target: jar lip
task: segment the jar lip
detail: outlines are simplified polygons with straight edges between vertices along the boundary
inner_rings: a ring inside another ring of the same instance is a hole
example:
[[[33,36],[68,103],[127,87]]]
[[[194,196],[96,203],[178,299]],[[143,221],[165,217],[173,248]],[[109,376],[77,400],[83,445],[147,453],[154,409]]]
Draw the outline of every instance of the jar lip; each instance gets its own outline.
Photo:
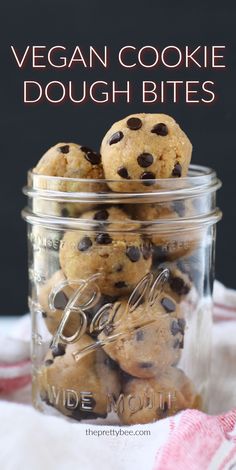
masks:
[[[157,227],[159,232],[167,233],[176,232],[186,232],[198,230],[206,226],[212,225],[218,222],[222,217],[222,213],[217,206],[212,212],[197,216],[168,219],[155,219],[151,221],[145,221],[130,219],[122,222],[114,220],[111,225],[105,221],[103,223],[104,228],[99,231],[105,230],[111,232],[120,232],[133,233],[134,231],[145,234],[156,233]],[[57,230],[90,230],[92,231],[97,229],[97,222],[90,219],[72,218],[68,218],[56,216],[47,216],[43,217],[33,213],[30,209],[26,208],[22,211],[22,218],[31,224],[42,226],[46,228]]]
[[[180,199],[188,196],[190,197],[200,193],[214,191],[220,187],[221,183],[217,177],[216,172],[212,168],[198,165],[190,165],[188,176],[179,178],[165,178],[145,180],[145,186],[143,180],[123,180],[87,179],[39,175],[30,170],[28,173],[28,185],[22,189],[25,194],[30,197],[42,197],[46,199],[61,201],[69,201],[74,202],[78,200],[86,202],[103,201],[114,203],[118,199],[129,201],[133,199],[140,202],[136,199],[148,201],[158,197],[163,198],[173,198]],[[122,186],[128,185],[128,190],[112,191],[107,185],[117,183]],[[63,184],[68,183],[78,185],[74,191],[65,191],[65,187]]]

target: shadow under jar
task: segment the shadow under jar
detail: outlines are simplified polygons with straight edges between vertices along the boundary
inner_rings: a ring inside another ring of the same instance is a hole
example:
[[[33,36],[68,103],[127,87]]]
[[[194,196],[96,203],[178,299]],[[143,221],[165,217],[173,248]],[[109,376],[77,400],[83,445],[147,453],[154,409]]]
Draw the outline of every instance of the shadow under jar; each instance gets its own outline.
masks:
[[[214,171],[205,167],[191,166],[188,177],[135,182],[133,192],[126,192],[125,183],[122,192],[111,192],[105,182],[43,176],[28,173],[28,186],[23,190],[28,197],[28,206],[22,213],[28,224],[29,263],[29,304],[32,316],[33,403],[37,409],[49,414],[62,414],[66,417],[101,424],[129,424],[153,422],[187,408],[207,409],[211,341],[212,305],[212,289],[214,274],[215,226],[222,213],[217,209],[215,196],[220,184]]]

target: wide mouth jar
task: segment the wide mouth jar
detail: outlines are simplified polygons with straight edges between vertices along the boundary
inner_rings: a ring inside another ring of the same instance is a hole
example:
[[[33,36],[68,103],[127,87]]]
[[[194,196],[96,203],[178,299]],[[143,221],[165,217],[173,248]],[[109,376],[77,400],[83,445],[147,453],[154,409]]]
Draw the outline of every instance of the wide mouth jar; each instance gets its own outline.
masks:
[[[215,226],[222,214],[216,205],[216,191],[222,186],[214,170],[203,166],[191,165],[187,177],[152,180],[119,180],[119,192],[115,181],[42,176],[29,172],[24,194],[28,196],[28,204],[22,214],[28,224],[29,262],[29,277],[30,281],[29,304],[32,314],[33,336],[33,399],[35,406],[44,412],[63,415],[69,418],[97,423],[139,424],[152,422],[187,408],[207,409],[208,401],[212,291],[214,272]]]

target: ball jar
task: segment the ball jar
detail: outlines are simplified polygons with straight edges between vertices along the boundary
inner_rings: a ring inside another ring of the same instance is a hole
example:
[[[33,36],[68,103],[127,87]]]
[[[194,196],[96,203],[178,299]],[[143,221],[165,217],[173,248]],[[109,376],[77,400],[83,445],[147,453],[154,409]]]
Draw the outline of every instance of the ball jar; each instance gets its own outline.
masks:
[[[105,180],[88,180],[42,176],[29,172],[27,186],[24,191],[28,198],[28,207],[22,212],[28,228],[29,264],[29,304],[32,320],[33,401],[36,408],[45,413],[63,415],[68,419],[101,424],[139,424],[153,422],[187,408],[207,410],[210,368],[212,309],[216,223],[222,215],[216,205],[216,192],[220,184],[215,172],[205,167],[191,165],[188,177],[153,180],[125,182],[119,192],[109,189]]]

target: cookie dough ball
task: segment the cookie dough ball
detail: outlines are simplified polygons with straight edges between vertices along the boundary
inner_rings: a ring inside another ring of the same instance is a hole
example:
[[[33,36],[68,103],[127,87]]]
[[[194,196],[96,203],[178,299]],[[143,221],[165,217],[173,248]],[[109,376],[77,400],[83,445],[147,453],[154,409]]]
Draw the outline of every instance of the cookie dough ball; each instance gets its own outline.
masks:
[[[199,229],[195,230],[193,229],[180,231],[179,228],[168,229],[167,223],[159,227],[157,225],[146,235],[153,243],[154,264],[158,266],[161,262],[178,259],[191,253],[196,247],[201,237],[201,232]],[[136,204],[133,208],[133,216],[135,220],[150,222],[154,223],[159,220],[176,220],[176,225],[181,217],[190,217],[193,213],[193,209],[191,203],[188,202],[182,206],[180,206],[180,200],[177,208],[176,203],[164,204]]]
[[[101,156],[92,150],[74,143],[58,143],[46,152],[39,161],[33,171],[34,174],[56,177],[63,177],[67,180],[56,179],[50,180],[41,178],[36,183],[38,188],[70,192],[99,192],[104,191],[107,187],[105,182],[97,183],[96,180],[104,180],[103,168],[101,162]],[[76,203],[57,202],[45,200],[41,198],[35,198],[34,205],[34,211],[41,213],[55,215],[60,215],[68,217],[75,217],[82,212],[90,210],[93,206],[84,202]],[[74,178],[84,179],[86,181],[73,181]]]
[[[99,417],[105,418],[107,414],[109,399],[110,394],[118,399],[120,391],[120,382],[116,371],[110,365],[106,355],[101,349],[92,351],[83,356],[76,362],[75,355],[82,351],[84,348],[94,346],[94,341],[87,335],[85,335],[76,342],[66,346],[60,343],[55,347],[49,350],[45,358],[45,361],[38,374],[37,379],[37,384],[42,400],[48,404],[55,407],[62,413],[67,416],[78,420],[87,419],[95,419]]]
[[[150,379],[139,379],[128,376],[123,384],[122,392],[124,396],[123,406],[119,407],[119,416],[122,424],[141,424],[150,423],[168,416],[175,415],[178,411],[190,408],[200,408],[201,402],[199,395],[197,395],[191,382],[181,369],[170,368],[164,375]]]
[[[42,316],[44,319],[49,332],[54,335],[58,327],[63,315],[66,306],[71,296],[73,295],[74,291],[71,287],[67,285],[63,286],[64,282],[66,284],[66,279],[62,271],[60,270],[55,272],[51,278],[43,285],[39,287],[38,296],[42,311]],[[80,318],[75,310],[74,312],[71,312],[69,319],[65,326],[63,333],[68,337],[74,335],[78,329],[80,325]],[[54,296],[53,303],[55,305],[50,306],[50,296],[55,288],[56,288],[60,285],[62,286],[61,290]]]
[[[68,231],[64,236],[60,251],[60,264],[63,271],[68,280],[72,280],[89,279],[93,274],[98,274],[96,282],[99,287],[102,294],[113,296],[121,296],[132,291],[132,290],[144,275],[148,273],[151,266],[151,249],[150,245],[144,241],[139,234],[130,231],[138,228],[121,209],[114,207],[86,213],[80,218],[81,224],[84,222],[85,231]]]
[[[121,369],[135,377],[146,378],[154,377],[159,373],[165,371],[169,366],[174,365],[178,362],[183,344],[185,325],[185,321],[177,304],[167,294],[161,294],[160,298],[152,306],[147,301],[133,309],[128,307],[128,301],[117,302],[109,316],[113,321],[109,321],[99,336],[99,340],[102,341],[105,352],[114,360],[118,363]],[[117,313],[113,320],[113,312]]]
[[[112,183],[108,183],[112,190],[120,192],[130,190],[144,190],[153,183],[149,180],[160,178],[177,178],[187,175],[189,164],[191,159],[192,147],[191,143],[186,135],[172,117],[162,114],[138,114],[129,116],[113,125],[107,133],[102,141],[101,148],[102,159],[105,175],[108,180],[119,180],[118,182]],[[140,180],[140,182],[135,183],[131,180]]]

